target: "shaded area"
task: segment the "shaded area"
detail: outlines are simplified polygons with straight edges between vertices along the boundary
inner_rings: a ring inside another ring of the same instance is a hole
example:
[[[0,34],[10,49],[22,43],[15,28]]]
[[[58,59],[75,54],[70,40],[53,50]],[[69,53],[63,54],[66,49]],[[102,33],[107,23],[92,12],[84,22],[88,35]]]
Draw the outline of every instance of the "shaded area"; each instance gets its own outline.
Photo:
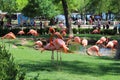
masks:
[[[106,74],[113,75],[113,74],[118,75],[120,75],[120,62],[110,63],[105,64],[107,63],[105,63],[101,64],[91,63],[79,61],[62,61],[62,65],[58,67],[60,67],[61,67],[61,71],[63,71],[69,73],[83,75],[83,74],[87,74],[95,76],[102,76]],[[53,65],[49,62],[51,61],[40,62],[34,61],[36,62],[32,61],[31,63],[25,63],[19,64],[20,67],[28,72],[44,71],[52,72],[53,71],[58,71],[58,68],[56,65]]]

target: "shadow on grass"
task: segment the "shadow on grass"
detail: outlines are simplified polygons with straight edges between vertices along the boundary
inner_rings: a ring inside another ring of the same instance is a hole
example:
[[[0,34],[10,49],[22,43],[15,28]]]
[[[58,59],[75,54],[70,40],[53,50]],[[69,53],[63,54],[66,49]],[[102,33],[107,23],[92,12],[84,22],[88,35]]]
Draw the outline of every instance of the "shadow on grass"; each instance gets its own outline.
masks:
[[[54,64],[53,66],[50,61],[42,62],[33,61],[30,63],[19,64],[20,67],[28,72],[35,71],[53,71],[58,70],[54,68],[56,68]]]
[[[116,63],[115,65],[115,63],[109,64],[96,64],[98,65],[91,63],[92,64],[83,62],[78,62],[74,61],[76,62],[63,62],[64,67],[63,65],[63,67],[67,69],[69,72],[77,74],[83,74],[96,75],[101,76],[99,75],[111,74],[111,75],[115,74],[118,75],[116,74],[120,75],[120,70],[119,72],[120,66],[119,67],[120,63]]]
[[[103,56],[101,57],[96,57],[96,59],[108,60],[113,61],[117,61],[115,62],[119,61],[120,63],[120,60],[119,59],[115,59],[115,56]]]
[[[62,61],[62,65],[59,67],[61,67],[61,71],[64,72],[75,74],[82,74],[80,75],[87,74],[87,75],[90,74],[88,75],[100,76],[108,74],[111,75],[115,74],[116,75],[120,75],[120,63],[116,62],[116,63],[100,64],[89,63],[85,62],[77,61]],[[54,65],[51,64],[50,61],[45,61],[47,62],[33,62],[29,63],[19,64],[20,67],[28,72],[44,71],[52,72],[53,71],[58,71],[58,67]]]

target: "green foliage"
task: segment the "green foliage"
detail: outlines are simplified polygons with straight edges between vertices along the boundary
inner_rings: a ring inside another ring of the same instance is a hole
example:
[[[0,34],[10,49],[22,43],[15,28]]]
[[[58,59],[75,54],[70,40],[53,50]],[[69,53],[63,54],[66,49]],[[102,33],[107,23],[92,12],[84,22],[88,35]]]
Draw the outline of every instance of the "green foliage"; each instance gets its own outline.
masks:
[[[73,33],[76,34],[77,34],[78,30],[79,29],[73,28]]]
[[[7,51],[4,45],[0,45],[0,80],[16,80],[16,77],[18,73],[18,71],[17,67],[13,61],[13,57],[11,55],[8,51],[8,49]]]
[[[0,31],[0,36],[4,35],[9,32],[11,31],[7,28],[4,28],[4,30],[1,26]]]
[[[10,32],[13,32],[16,36],[17,34],[21,29],[19,28],[14,28],[16,29],[11,29]]]
[[[112,30],[106,29],[107,30],[102,30],[101,33],[102,34],[108,35],[107,34],[111,35],[115,35],[116,34],[116,30]]]
[[[61,29],[59,28],[55,28],[56,33],[57,32],[60,32]]]
[[[17,7],[17,11],[21,11],[28,3],[28,0],[16,0]]]
[[[53,5],[52,1],[48,0],[28,0],[28,4],[22,9],[22,13],[26,16],[33,18],[37,16],[42,16],[43,18],[43,16],[47,18],[51,18],[57,14],[58,14],[58,10],[57,12],[55,5]]]
[[[15,58],[16,63],[20,65],[20,66],[26,73],[26,75],[25,80],[80,80],[78,79],[87,80],[118,80],[116,79],[120,78],[120,70],[119,72],[120,66],[119,67],[120,62],[119,61],[115,61],[114,59],[110,57],[106,57],[102,56],[101,57],[95,56],[89,56],[84,53],[82,55],[81,51],[75,52],[78,54],[66,54],[62,53],[62,62],[61,66],[52,65],[51,62],[51,51],[46,51],[41,54],[39,50],[35,50],[27,47],[23,45],[24,49],[19,48],[15,49],[11,48],[11,50],[10,50]],[[92,36],[91,38],[100,36],[99,37],[99,38],[103,35],[99,36],[98,34],[93,36],[93,34],[88,34]],[[57,55],[55,51],[55,63],[57,62],[56,59]],[[76,46],[77,48],[82,49],[84,49],[78,46]],[[61,71],[59,69],[60,67]],[[85,33],[84,36],[86,35]]]
[[[24,80],[25,79],[25,75],[26,75],[24,72],[20,71],[19,67],[17,67],[19,66],[14,63],[14,60],[10,52],[6,49],[5,45],[1,44],[0,45],[0,80]]]
[[[89,34],[94,30],[90,28],[85,29],[81,28],[76,29],[78,28],[74,28],[72,29],[74,34],[79,34],[77,33],[82,34]],[[11,30],[7,28],[3,29],[1,27],[0,32],[0,36],[2,36],[6,34],[11,31],[12,32],[16,35],[17,35],[17,34],[21,29],[20,28],[16,28],[12,29]],[[106,30],[102,29],[101,30],[100,34],[110,35],[114,35],[117,34],[117,30],[115,29],[104,29]],[[48,34],[49,30],[49,27],[47,27],[43,29],[37,29],[37,32],[41,35]],[[27,37],[27,31],[28,33],[31,28],[25,28],[26,29],[23,29],[26,34],[25,34]],[[60,30],[60,28],[55,28],[55,29],[58,33]],[[120,32],[120,28],[118,31]],[[34,28],[32,28],[32,29],[36,29]]]
[[[53,17],[57,14],[59,13],[59,12],[54,4],[55,3],[51,3],[53,2],[49,0],[39,0],[39,14],[40,16],[44,16],[48,18],[52,18]],[[58,6],[58,5],[57,4],[57,6]]]
[[[22,13],[26,16],[31,17],[29,18],[34,18],[34,17],[39,15],[39,11],[38,13],[39,9],[39,5],[38,0],[28,0],[28,4],[23,8]]]
[[[79,34],[84,34],[88,33],[88,34],[92,32],[93,29],[85,29],[79,28],[78,30]]]
[[[16,0],[0,0],[1,5],[0,10],[2,10],[4,12],[8,12],[9,13],[18,11],[17,10]]]

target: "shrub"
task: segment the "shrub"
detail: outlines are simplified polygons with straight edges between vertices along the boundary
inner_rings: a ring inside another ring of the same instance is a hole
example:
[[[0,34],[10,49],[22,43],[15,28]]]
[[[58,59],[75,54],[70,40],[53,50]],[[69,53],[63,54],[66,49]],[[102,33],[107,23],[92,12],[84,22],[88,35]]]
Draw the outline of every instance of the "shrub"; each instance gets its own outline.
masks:
[[[2,36],[9,32],[11,31],[7,28],[2,29],[4,28],[0,28],[0,36]]]
[[[60,32],[60,28],[55,28],[56,33],[57,32]]]
[[[101,34],[110,35],[115,35],[116,34],[116,30],[111,29],[107,29],[105,30],[101,30]]]
[[[77,34],[78,30],[79,29],[73,28],[73,33],[76,34]]]
[[[82,34],[91,33],[93,29],[83,29],[79,28],[78,30],[79,34]]]
[[[18,28],[13,29],[9,30],[14,33],[16,36],[17,34],[17,33],[22,29]]]
[[[11,55],[5,48],[5,46],[1,45],[0,46],[0,80],[16,80],[17,75],[18,73],[18,69],[14,62],[13,61],[13,57],[11,57]]]

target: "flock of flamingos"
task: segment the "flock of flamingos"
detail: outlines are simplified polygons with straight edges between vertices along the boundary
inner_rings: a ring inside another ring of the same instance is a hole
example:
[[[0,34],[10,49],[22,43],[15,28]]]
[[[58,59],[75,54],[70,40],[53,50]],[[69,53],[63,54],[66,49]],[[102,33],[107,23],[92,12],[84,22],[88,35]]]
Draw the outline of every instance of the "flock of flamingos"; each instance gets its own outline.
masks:
[[[54,28],[52,27],[49,28],[50,39],[49,37],[49,42],[45,45],[43,45],[43,42],[41,40],[35,41],[35,44],[40,51],[41,49],[41,52],[45,50],[49,50],[52,51],[52,58],[51,56],[52,60],[54,58],[53,56],[53,52],[55,51],[59,52],[57,51],[63,51],[65,53],[71,53],[71,52],[68,47],[69,44],[79,44],[83,46],[86,50],[86,53],[89,55],[103,56],[102,55],[100,52],[100,49],[101,47],[106,48],[111,48],[109,49],[114,50],[116,49],[118,45],[118,41],[116,40],[110,40],[106,37],[104,37],[104,36],[99,39],[95,44],[87,48],[86,47],[88,44],[88,40],[84,38],[81,38],[77,36],[69,35],[69,36],[66,40],[64,37],[66,34],[66,29],[61,30],[60,32],[56,32]],[[1,38],[4,39],[16,39],[16,35],[15,37],[14,33],[10,32],[8,33]],[[31,28],[27,34],[30,34],[34,36],[38,36],[38,34],[36,30],[32,29]],[[20,35],[22,35],[26,33],[22,30],[17,33]]]

